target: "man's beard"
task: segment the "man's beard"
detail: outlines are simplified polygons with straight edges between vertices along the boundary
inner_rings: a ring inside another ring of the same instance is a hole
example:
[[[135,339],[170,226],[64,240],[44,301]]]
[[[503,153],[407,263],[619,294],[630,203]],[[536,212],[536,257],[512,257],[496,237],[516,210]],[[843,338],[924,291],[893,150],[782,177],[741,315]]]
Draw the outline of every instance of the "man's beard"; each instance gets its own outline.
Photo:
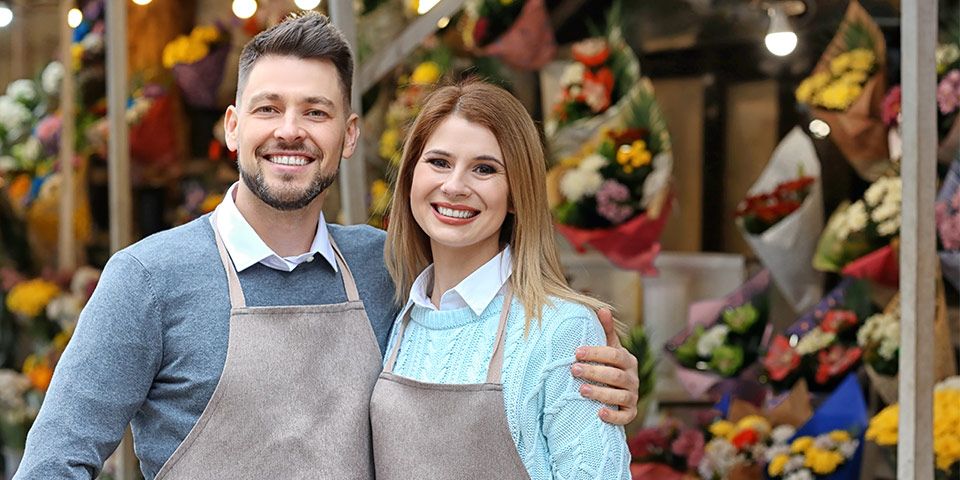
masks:
[[[275,189],[268,186],[264,178],[262,168],[257,164],[255,172],[249,172],[240,167],[240,177],[248,188],[261,200],[272,208],[282,211],[289,211],[302,209],[308,205],[319,195],[332,185],[338,175],[338,169],[328,176],[319,171],[317,172],[309,186],[305,190],[299,191],[294,188],[287,188]],[[315,162],[321,162],[323,156],[318,152],[310,152],[300,144],[299,148],[281,148],[286,151],[302,151],[306,153],[310,153]],[[263,159],[260,148],[255,153],[255,159]]]

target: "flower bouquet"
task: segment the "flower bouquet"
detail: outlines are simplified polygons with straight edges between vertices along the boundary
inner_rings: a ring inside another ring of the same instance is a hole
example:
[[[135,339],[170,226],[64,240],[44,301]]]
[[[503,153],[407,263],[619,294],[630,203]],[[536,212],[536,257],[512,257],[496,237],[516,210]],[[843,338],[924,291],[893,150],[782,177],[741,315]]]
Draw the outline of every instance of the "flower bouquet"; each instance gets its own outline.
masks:
[[[212,109],[218,107],[218,89],[223,79],[226,59],[230,51],[229,37],[226,31],[219,26],[209,25],[197,25],[190,34],[177,37],[165,46],[162,56],[164,67],[173,70],[174,77],[187,103],[195,107]]]
[[[472,0],[466,4],[463,31],[463,40],[466,47],[480,55],[497,57],[515,69],[533,71],[538,70],[552,60],[557,50],[556,43],[544,0]]]
[[[589,245],[601,252],[620,268],[652,272],[652,262],[659,250],[658,240],[668,217],[670,206],[669,182],[672,166],[669,134],[654,97],[651,84],[645,78],[631,91],[632,95],[617,121],[607,125],[576,154],[565,158],[548,173],[548,192],[559,232],[566,237],[579,252]]]
[[[867,373],[875,389],[886,403],[895,403],[898,398],[898,381],[900,334],[900,296],[896,295],[888,304],[883,312],[870,316],[857,332],[857,341],[864,353],[863,357]],[[934,356],[934,371],[936,380],[944,379],[956,373],[953,350],[951,346],[951,334],[948,322],[945,296],[942,282],[938,282],[936,301]]]
[[[768,321],[768,291],[770,280],[769,271],[763,270],[725,298],[700,302],[691,305],[688,320],[688,327],[666,343],[665,348],[679,365],[676,376],[692,396],[700,397],[725,380],[737,378],[755,362],[761,347],[769,334]],[[735,383],[721,389],[733,388]]]
[[[632,458],[631,471],[633,480],[681,480],[695,473],[704,453],[704,436],[700,430],[683,425],[679,420],[669,418],[662,421],[660,425],[641,430],[627,440]]]
[[[811,75],[800,84],[795,93],[798,102],[810,106],[813,115],[829,124],[831,131],[830,137],[860,176],[868,180],[875,180],[885,170],[888,159],[887,129],[880,117],[881,104],[886,87],[885,69],[886,49],[883,35],[878,26],[857,1],[852,1],[837,32],[818,62]]]
[[[935,211],[939,243],[941,247],[938,252],[944,278],[953,285],[956,289],[960,290],[960,154],[958,154],[952,163],[937,197]]]
[[[761,362],[764,369],[764,378],[779,391],[792,387],[800,378],[805,379],[808,386],[814,391],[831,391],[850,372],[858,367],[863,353],[861,347],[856,344],[858,326],[874,311],[866,282],[847,278],[818,303],[815,308],[803,315],[786,330],[785,335],[777,335],[770,344]]]
[[[785,436],[777,437],[765,453],[768,460],[766,472],[770,479],[807,479],[852,480],[860,478],[863,433],[867,425],[867,407],[856,375],[850,373],[840,385],[816,410],[806,423],[798,428],[791,439]]]
[[[747,242],[770,272],[775,283],[796,312],[803,312],[813,305],[821,296],[822,275],[814,270],[807,259],[813,256],[818,236],[823,224],[821,182],[819,176],[820,167],[813,144],[800,128],[794,128],[777,147],[764,171],[748,192],[749,196],[737,208],[737,224]]]
[[[902,185],[899,177],[882,177],[874,182],[866,191],[863,198],[851,204],[841,204],[829,220],[819,240],[813,260],[814,268],[821,271],[841,272],[845,275],[868,279],[895,288],[899,283],[899,267],[896,246],[901,224],[901,213]]]
[[[960,480],[960,411],[957,407],[960,403],[960,377],[951,377],[940,382],[935,388],[933,403],[933,444],[935,464],[935,479],[940,480]],[[895,450],[898,440],[899,404],[893,404],[882,410],[871,419],[866,434],[866,438],[880,446]]]
[[[638,391],[638,413],[637,418],[641,420],[645,418],[649,398],[653,394],[656,383],[656,376],[655,372],[657,361],[650,347],[650,342],[646,330],[643,325],[635,325],[622,340],[623,347],[637,359],[639,384]]]

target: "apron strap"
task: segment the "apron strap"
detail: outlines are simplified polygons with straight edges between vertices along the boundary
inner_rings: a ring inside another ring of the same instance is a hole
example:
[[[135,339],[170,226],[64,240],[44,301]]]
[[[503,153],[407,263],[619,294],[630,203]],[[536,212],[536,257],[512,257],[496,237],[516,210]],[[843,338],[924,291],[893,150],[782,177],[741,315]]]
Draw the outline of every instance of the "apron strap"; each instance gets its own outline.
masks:
[[[342,276],[345,291],[349,302],[356,302],[360,300],[356,283],[351,271],[348,266],[341,252],[335,242],[332,236],[328,234],[329,240],[336,257],[336,260]]]
[[[506,330],[507,318],[510,310],[513,294],[509,289],[504,296],[495,344],[494,350],[488,367],[486,383],[497,384],[501,384],[501,373],[503,362],[503,358],[505,347]]]
[[[220,257],[227,275],[229,294],[232,308],[246,308],[245,298],[242,291],[235,266],[229,256],[217,227],[217,214],[215,211],[212,216],[215,238]]]
[[[412,302],[408,302],[401,313],[402,317],[394,347],[391,352],[383,371],[387,373],[392,373],[395,364],[406,327],[409,322],[412,308]]]

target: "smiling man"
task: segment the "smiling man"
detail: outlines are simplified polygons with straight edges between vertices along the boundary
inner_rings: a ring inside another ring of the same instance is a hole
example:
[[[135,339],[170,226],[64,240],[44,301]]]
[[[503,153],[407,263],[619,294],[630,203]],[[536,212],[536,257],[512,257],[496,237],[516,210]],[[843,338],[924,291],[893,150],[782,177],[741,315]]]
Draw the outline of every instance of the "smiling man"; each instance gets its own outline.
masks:
[[[368,399],[382,366],[382,353],[395,315],[394,288],[383,262],[384,233],[367,226],[342,227],[325,222],[321,208],[342,159],[352,157],[359,134],[358,115],[350,110],[353,58],[346,41],[324,16],[311,13],[295,17],[256,36],[241,52],[236,105],[228,108],[225,119],[228,147],[238,152],[240,177],[213,214],[147,238],[113,255],[81,317],[72,340],[59,363],[44,404],[30,434],[17,479],[94,478],[119,442],[128,423],[132,424],[136,451],[145,478],[316,478],[365,479],[373,477]],[[623,424],[635,416],[636,364],[618,347],[594,347],[583,357],[609,366],[583,365],[582,377],[619,388],[592,388],[589,397],[627,408],[607,411],[608,420]]]

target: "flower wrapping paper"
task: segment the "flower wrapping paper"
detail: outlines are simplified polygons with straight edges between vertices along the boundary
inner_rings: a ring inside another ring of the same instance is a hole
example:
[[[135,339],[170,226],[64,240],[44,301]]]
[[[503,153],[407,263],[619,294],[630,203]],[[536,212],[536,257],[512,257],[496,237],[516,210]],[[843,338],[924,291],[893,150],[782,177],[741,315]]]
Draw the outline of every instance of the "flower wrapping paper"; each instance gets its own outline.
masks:
[[[482,55],[496,56],[509,65],[519,70],[534,71],[539,70],[552,60],[556,54],[557,47],[549,17],[543,0],[526,0],[519,16],[511,27],[492,43],[480,49]],[[530,47],[536,44],[536,48]]]

